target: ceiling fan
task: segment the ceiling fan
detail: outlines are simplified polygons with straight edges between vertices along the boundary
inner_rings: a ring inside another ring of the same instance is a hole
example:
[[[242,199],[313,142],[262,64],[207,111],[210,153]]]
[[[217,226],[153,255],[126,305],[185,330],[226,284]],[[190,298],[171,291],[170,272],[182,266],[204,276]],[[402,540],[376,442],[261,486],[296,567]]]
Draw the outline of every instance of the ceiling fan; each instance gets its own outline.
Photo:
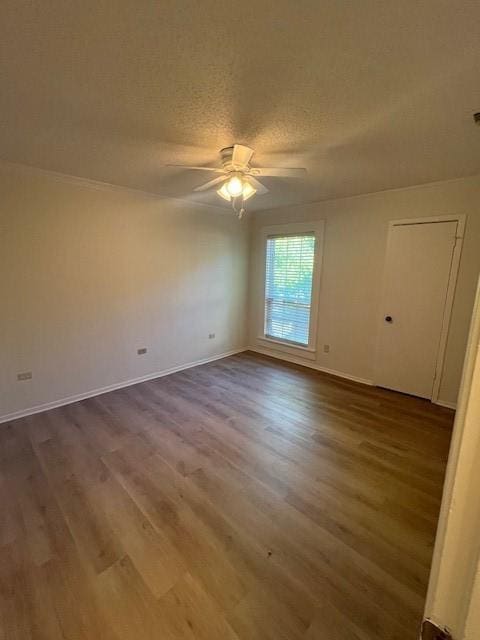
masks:
[[[217,194],[227,201],[232,203],[232,207],[240,219],[245,212],[244,202],[257,193],[261,195],[267,193],[268,189],[256,178],[264,176],[286,178],[300,178],[306,174],[306,168],[265,168],[251,167],[250,162],[255,150],[243,145],[235,144],[233,146],[225,148],[220,151],[222,167],[209,167],[178,165],[166,165],[173,167],[180,167],[185,169],[207,171],[221,174],[193,190],[199,192],[206,191],[221,184],[223,185],[217,189]]]

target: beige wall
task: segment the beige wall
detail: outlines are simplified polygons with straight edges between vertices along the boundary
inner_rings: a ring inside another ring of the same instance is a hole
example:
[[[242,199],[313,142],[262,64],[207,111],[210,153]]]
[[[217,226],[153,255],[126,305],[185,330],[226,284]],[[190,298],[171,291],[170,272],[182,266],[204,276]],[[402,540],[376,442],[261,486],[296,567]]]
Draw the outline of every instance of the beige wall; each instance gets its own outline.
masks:
[[[36,172],[2,165],[0,171],[0,416],[160,371],[242,347],[245,343],[247,279],[248,273],[248,221],[239,222],[229,211],[159,198],[119,189],[98,188]],[[32,381],[17,382],[16,374],[25,371],[33,371]],[[147,355],[137,356],[137,347],[148,347]],[[208,333],[216,333],[216,339],[208,340]]]
[[[6,165],[0,165],[0,417],[193,362],[246,346],[247,275],[250,237],[248,219],[240,222],[226,210],[153,197],[122,189],[111,189]],[[260,213],[254,217],[252,239],[261,226],[291,221],[326,220],[324,258],[320,292],[317,365],[368,380],[372,378],[379,288],[389,219],[457,213],[467,213],[467,225],[440,397],[446,403],[456,400],[476,280],[480,267],[480,179],[468,179]],[[259,304],[258,257],[254,242],[250,275],[250,344],[254,344],[257,331],[253,320]],[[17,383],[16,374],[32,370],[33,380]],[[137,356],[136,349],[145,346],[149,349],[145,356]],[[322,353],[322,344],[330,344],[330,354]],[[208,340],[208,333],[216,333],[215,340]]]
[[[445,364],[439,399],[447,404],[456,402],[478,274],[480,270],[480,180],[478,176],[470,178],[301,206],[284,208],[256,214],[252,231],[253,246],[250,281],[250,309],[249,340],[251,345],[257,346],[258,319],[261,315],[260,251],[257,243],[258,231],[262,226],[292,222],[322,219],[326,220],[323,265],[320,294],[316,364],[320,366],[366,380],[373,380],[374,353],[376,342],[376,329],[379,310],[379,295],[389,221],[401,218],[458,214],[467,214],[466,231],[448,339]],[[330,353],[323,353],[323,344],[330,344]]]

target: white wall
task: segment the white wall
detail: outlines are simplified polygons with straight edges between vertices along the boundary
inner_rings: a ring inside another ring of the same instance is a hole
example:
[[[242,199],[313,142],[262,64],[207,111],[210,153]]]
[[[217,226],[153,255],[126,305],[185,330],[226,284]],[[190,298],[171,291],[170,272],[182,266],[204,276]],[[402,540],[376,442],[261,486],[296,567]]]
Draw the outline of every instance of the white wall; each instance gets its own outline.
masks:
[[[240,348],[245,345],[249,241],[248,221],[239,221],[226,210],[153,197],[129,190],[104,188],[6,165],[0,165],[0,417],[26,409]],[[17,372],[33,371],[32,381],[16,382]],[[137,356],[137,347],[148,347],[147,355]],[[216,333],[216,339],[208,340],[208,333]]]
[[[320,293],[316,365],[366,380],[372,380],[380,290],[389,221],[402,218],[451,214],[467,214],[466,231],[448,339],[445,364],[439,399],[446,403],[456,403],[478,274],[480,270],[480,180],[478,176],[469,178],[294,207],[283,208],[256,214],[252,230],[253,244],[250,281],[250,317],[249,336],[251,345],[257,346],[258,324],[262,304],[259,279],[261,254],[257,240],[261,226],[291,222],[325,219],[326,223],[323,266]],[[323,353],[322,344],[330,344],[330,353]]]

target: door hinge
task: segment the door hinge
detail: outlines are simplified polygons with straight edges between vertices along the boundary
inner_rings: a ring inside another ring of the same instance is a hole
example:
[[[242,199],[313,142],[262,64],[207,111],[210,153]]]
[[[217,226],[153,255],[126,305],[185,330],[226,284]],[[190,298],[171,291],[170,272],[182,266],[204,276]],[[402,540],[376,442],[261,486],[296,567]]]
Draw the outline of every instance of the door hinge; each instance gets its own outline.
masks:
[[[451,634],[447,628],[443,629],[438,626],[430,620],[424,620],[422,627],[421,636],[421,640],[454,640]]]

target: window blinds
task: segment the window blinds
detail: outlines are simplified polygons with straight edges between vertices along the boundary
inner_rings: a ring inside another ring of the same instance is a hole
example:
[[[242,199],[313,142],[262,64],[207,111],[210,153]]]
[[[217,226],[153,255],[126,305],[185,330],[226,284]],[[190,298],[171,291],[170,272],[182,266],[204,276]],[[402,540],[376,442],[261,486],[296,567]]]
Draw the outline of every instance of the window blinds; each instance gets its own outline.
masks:
[[[266,256],[265,306],[265,335],[272,338],[305,346],[309,344],[309,334],[315,243],[314,233],[267,237]]]

